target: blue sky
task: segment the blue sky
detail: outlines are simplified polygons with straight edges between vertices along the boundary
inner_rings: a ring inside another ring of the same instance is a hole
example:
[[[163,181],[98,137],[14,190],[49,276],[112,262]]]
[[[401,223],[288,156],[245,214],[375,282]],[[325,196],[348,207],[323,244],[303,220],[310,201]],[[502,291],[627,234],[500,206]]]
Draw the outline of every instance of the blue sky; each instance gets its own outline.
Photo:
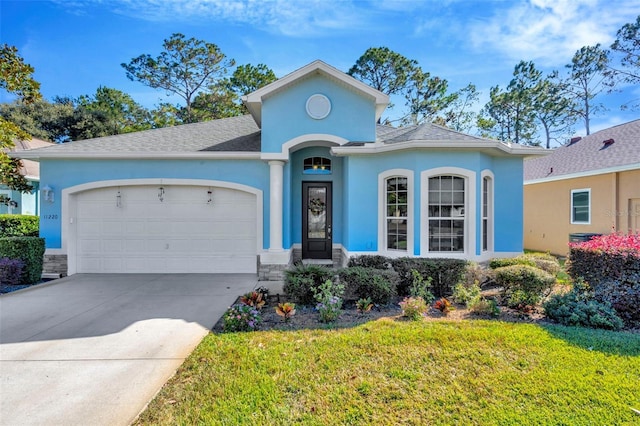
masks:
[[[0,0],[0,41],[17,47],[27,62],[35,67],[35,75],[46,98],[92,94],[101,85],[123,90],[147,108],[168,100],[165,93],[128,80],[120,64],[142,54],[159,54],[163,40],[176,32],[217,44],[226,55],[240,64],[266,64],[280,77],[318,58],[346,72],[368,47],[385,46],[419,62],[423,69],[449,81],[452,91],[474,83],[482,93],[482,104],[487,101],[490,86],[507,86],[514,67],[520,60],[531,60],[543,71],[562,70],[579,47],[600,43],[608,48],[622,24],[634,21],[640,10],[637,0],[426,0],[422,1],[308,0],[225,0],[90,0],[22,1]],[[619,93],[599,97],[609,110],[593,120],[592,131],[638,118],[640,111],[621,111],[619,105],[640,97],[640,88],[631,85]],[[577,124],[576,135],[585,131]],[[10,100],[2,93],[0,102]]]

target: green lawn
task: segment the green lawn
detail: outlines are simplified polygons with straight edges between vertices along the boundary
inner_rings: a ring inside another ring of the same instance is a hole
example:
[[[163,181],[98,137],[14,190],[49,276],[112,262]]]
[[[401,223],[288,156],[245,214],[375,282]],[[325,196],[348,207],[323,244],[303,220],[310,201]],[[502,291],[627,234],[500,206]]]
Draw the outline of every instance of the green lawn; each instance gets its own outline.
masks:
[[[640,334],[492,321],[407,322],[383,319],[349,329],[243,333],[207,336],[182,367],[141,416],[137,424],[276,425],[390,424],[567,425],[640,425],[640,416],[630,408],[640,409]]]

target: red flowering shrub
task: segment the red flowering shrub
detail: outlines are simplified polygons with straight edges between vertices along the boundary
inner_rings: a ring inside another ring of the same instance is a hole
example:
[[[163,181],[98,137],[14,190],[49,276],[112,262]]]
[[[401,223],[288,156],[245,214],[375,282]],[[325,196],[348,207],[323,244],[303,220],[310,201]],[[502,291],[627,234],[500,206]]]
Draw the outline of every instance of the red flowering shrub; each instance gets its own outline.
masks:
[[[628,274],[640,273],[640,233],[634,233],[626,235],[619,233],[613,233],[608,235],[597,236],[589,241],[569,244],[570,248],[569,263],[567,270],[570,276],[575,279],[581,277],[595,289],[602,282],[619,279]]]

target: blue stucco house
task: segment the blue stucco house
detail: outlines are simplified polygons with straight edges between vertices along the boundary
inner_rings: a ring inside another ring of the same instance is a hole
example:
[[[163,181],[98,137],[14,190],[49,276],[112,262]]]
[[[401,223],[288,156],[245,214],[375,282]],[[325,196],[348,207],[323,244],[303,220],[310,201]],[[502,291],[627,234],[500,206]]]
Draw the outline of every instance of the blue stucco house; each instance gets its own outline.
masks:
[[[494,257],[515,255],[523,250],[523,157],[542,154],[540,149],[475,137],[430,124],[400,128],[376,124],[389,101],[387,96],[323,62],[316,61],[242,98],[251,115],[68,143],[17,154],[41,163],[41,183],[51,189],[41,207],[41,235],[46,239],[48,272],[77,273],[128,272],[235,272],[258,273],[261,280],[280,280],[284,269],[298,258],[342,265],[353,255],[378,254],[393,256],[452,257],[482,261]]]

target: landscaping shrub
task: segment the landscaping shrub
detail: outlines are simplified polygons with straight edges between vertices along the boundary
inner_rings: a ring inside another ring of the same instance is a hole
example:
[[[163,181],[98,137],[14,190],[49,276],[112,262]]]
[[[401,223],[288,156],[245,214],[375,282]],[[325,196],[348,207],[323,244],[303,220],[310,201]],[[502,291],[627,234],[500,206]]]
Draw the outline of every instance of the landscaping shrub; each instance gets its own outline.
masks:
[[[631,274],[625,274],[620,278],[602,283],[594,288],[594,296],[597,301],[608,303],[614,308],[618,315],[625,323],[629,327],[640,327],[640,273],[633,273]]]
[[[345,268],[339,271],[339,276],[340,280],[345,286],[346,294],[355,299],[366,298],[370,298],[373,303],[378,304],[387,304],[396,294],[396,289],[399,278],[397,273],[392,270],[383,270],[357,266]]]
[[[344,293],[344,286],[339,283],[335,283],[330,280],[326,280],[326,282],[317,287],[314,293],[314,297],[317,302],[316,309],[319,314],[319,318],[321,322],[328,323],[335,321],[340,316],[343,301],[342,297]]]
[[[421,320],[428,311],[429,307],[425,300],[420,297],[406,297],[399,304],[402,310],[403,315],[411,320],[416,321]]]
[[[455,302],[460,304],[464,304],[468,307],[473,302],[481,298],[481,290],[479,285],[474,283],[470,286],[464,283],[458,283],[454,288],[452,297]]]
[[[428,304],[432,302],[435,297],[431,291],[430,292],[432,278],[430,276],[426,279],[417,271],[415,269],[411,271],[413,277],[413,281],[409,289],[409,297],[420,297]]]
[[[0,284],[7,285],[20,285],[24,264],[25,265],[23,261],[19,259],[0,258]]]
[[[570,244],[570,252],[567,273],[575,280],[581,277],[595,290],[602,283],[620,279],[625,275],[631,275],[640,273],[640,233],[626,235],[616,233],[612,234],[594,237],[589,241]]]
[[[0,257],[6,257],[12,259],[21,259],[25,264],[23,270],[20,284],[31,284],[40,281],[42,273],[43,263],[43,257],[45,250],[45,244],[44,239],[37,237],[5,237],[0,239]]]
[[[293,269],[285,271],[285,280],[283,290],[286,294],[290,296],[298,303],[304,305],[313,305],[315,301],[314,296],[314,292],[318,287],[329,279],[333,279],[334,275],[334,271],[326,267],[315,265],[305,265],[300,263],[295,265]]]
[[[387,257],[379,255],[361,255],[350,258],[348,263],[348,267],[354,267],[359,266],[359,267],[379,269],[384,270],[392,268],[391,259]]]
[[[495,301],[495,300],[479,297],[471,300],[467,305],[467,307],[472,313],[484,315],[490,315],[496,317],[500,315],[500,309]]]
[[[489,265],[490,269],[496,269],[509,266],[518,265],[525,265],[533,267],[537,267],[535,262],[532,259],[518,256],[519,257],[505,258],[495,258],[490,260]]]
[[[489,282],[494,281],[494,274],[492,269],[484,267],[476,262],[469,261],[466,266],[462,277],[460,282],[465,284],[468,288],[469,287],[475,284],[481,286]]]
[[[24,236],[39,237],[39,217],[30,215],[16,215],[2,214],[0,217],[0,237],[17,237]]]
[[[437,297],[442,297],[451,295],[453,288],[463,277],[467,263],[467,261],[459,259],[433,258],[419,258],[404,257],[391,260],[393,268],[399,275],[400,279],[397,290],[399,295],[407,295],[410,287],[413,282],[413,275],[411,271],[414,269],[420,273],[424,279],[432,278],[432,292]]]
[[[600,302],[594,299],[593,294],[587,285],[580,281],[577,281],[569,292],[565,294],[551,296],[543,305],[547,317],[560,323],[565,325],[618,330],[623,327],[623,321],[617,316],[616,312],[608,302]]]
[[[504,295],[507,306],[514,308],[523,308],[527,306],[532,306],[540,302],[540,300],[550,292],[555,282],[555,277],[548,273],[535,267],[527,265],[513,265],[496,269],[496,282],[503,287]]]
[[[227,309],[223,317],[223,328],[225,332],[255,331],[262,320],[259,311],[253,307],[248,305],[242,304],[236,304]]]

